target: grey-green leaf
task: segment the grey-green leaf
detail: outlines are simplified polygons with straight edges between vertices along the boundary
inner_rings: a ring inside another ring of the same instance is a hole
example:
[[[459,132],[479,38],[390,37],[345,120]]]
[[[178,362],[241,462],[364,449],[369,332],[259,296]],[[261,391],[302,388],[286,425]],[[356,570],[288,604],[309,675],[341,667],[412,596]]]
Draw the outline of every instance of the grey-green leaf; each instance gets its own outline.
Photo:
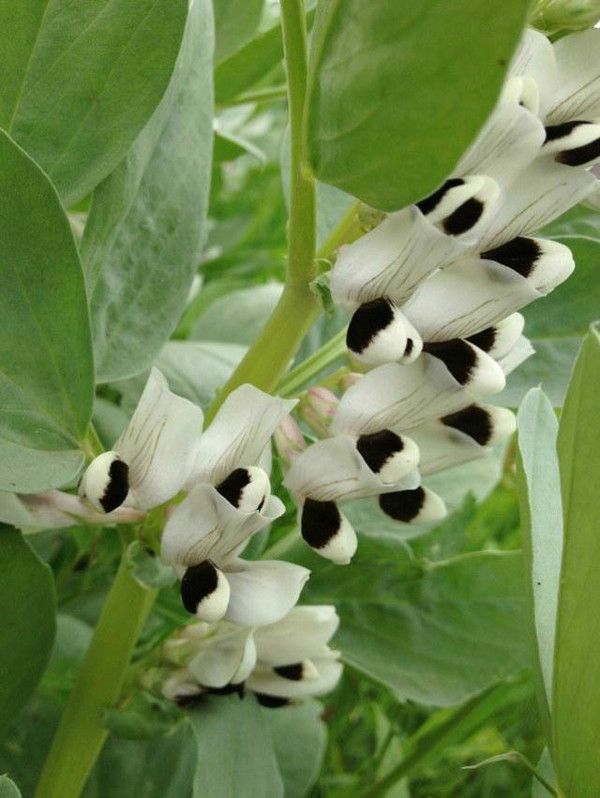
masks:
[[[101,382],[129,377],[147,368],[174,329],[185,304],[203,246],[211,168],[212,138],[212,63],[213,41],[211,4],[208,0],[197,0],[192,4],[176,69],[165,97],[123,162],[95,193],[82,247],[91,312],[97,377]]]
[[[473,0],[442,0],[420,4],[409,0],[319,0],[310,61],[307,138],[310,161],[317,177],[380,209],[395,210],[426,195],[443,182],[487,118],[499,94],[506,69],[525,23],[529,4],[528,0],[512,0],[491,4]]]
[[[207,697],[190,716],[191,723],[198,748],[198,756],[194,781],[194,798],[230,798],[234,796],[253,796],[269,798],[283,798],[284,793],[283,784],[273,746],[273,742],[268,724],[254,696],[250,694],[241,701],[236,695]]]
[[[405,545],[390,533],[376,539],[362,534],[352,566],[343,569],[321,559],[302,543],[285,556],[312,569],[312,573],[302,597],[307,603],[333,603],[338,610],[342,622],[333,644],[341,649],[345,661],[405,697],[422,703],[443,706],[461,702],[498,680],[525,667],[528,661],[527,639],[524,632],[525,608],[520,556],[515,553],[485,552],[463,555],[438,563],[415,560]]]
[[[554,665],[553,718],[553,757],[560,789],[571,798],[583,798],[600,794],[600,771],[598,767],[598,751],[600,747],[600,636],[598,632],[598,597],[600,593],[600,549],[598,533],[598,519],[600,515],[600,425],[598,421],[598,397],[600,393],[600,332],[595,325],[586,338],[577,361],[561,417],[558,444],[565,529]]]
[[[518,482],[520,498],[523,546],[531,611],[530,615],[536,674],[542,679],[538,693],[543,719],[549,731],[548,721],[552,700],[553,670],[556,622],[563,546],[563,526],[558,459],[556,448],[558,421],[549,400],[540,388],[530,390],[518,412],[519,477]]]
[[[68,222],[53,187],[33,161],[5,133],[0,133],[0,314],[2,318],[0,343],[0,489],[27,492],[34,492],[58,486],[74,477],[83,461],[77,447],[91,418],[94,384],[88,312],[81,266]]]
[[[0,684],[0,733],[4,733],[6,725],[11,721],[33,692],[50,657],[55,633],[55,599],[53,578],[49,568],[41,562],[21,534],[4,526],[0,526],[0,560],[3,570],[3,576],[0,588]]]
[[[169,82],[181,40],[187,9],[186,0],[88,0],[84,3],[73,3],[66,0],[5,0],[0,6],[4,69],[0,91],[0,123],[41,165],[57,187],[67,207],[82,198],[116,167],[158,104]]]
[[[8,777],[8,776],[4,775],[0,777],[0,798],[21,798],[21,794],[19,790],[13,781]]]

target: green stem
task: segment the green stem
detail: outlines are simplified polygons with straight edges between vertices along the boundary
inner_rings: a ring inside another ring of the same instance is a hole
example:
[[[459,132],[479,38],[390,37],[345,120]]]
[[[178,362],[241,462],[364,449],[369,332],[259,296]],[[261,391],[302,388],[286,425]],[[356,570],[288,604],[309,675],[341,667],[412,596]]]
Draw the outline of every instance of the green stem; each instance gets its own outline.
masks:
[[[282,379],[278,386],[278,394],[285,397],[293,396],[313,377],[334,361],[346,354],[346,328],[344,328],[292,370]]]
[[[222,107],[229,107],[252,103],[272,102],[287,98],[287,85],[278,85],[275,86],[259,89],[242,93],[222,103]]]
[[[68,701],[35,792],[35,798],[78,798],[108,735],[104,720],[105,710],[115,705],[121,693],[132,652],[155,599],[156,592],[144,589],[130,576],[124,555],[82,664],[78,679]]]
[[[210,422],[229,393],[244,383],[250,383],[268,392],[273,391],[296,352],[307,331],[320,312],[320,304],[310,285],[317,272],[315,257],[316,223],[316,197],[314,180],[305,168],[302,138],[304,104],[306,96],[307,50],[305,14],[302,0],[281,0],[281,17],[287,78],[290,127],[290,206],[288,230],[288,260],[285,286],[280,299],[267,323],[208,411],[205,422]]]

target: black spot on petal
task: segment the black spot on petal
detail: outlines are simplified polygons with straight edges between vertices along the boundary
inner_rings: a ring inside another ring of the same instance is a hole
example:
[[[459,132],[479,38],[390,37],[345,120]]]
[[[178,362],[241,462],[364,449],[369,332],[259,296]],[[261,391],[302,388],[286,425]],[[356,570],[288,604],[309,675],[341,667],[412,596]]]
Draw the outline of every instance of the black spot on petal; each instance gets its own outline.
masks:
[[[577,128],[582,125],[590,124],[590,122],[581,120],[575,120],[554,125],[546,126],[545,131],[545,139],[544,144],[568,136]]]
[[[468,337],[466,340],[484,351],[488,353],[492,350],[496,341],[497,335],[496,327],[492,326],[485,329],[480,332]]]
[[[424,215],[431,213],[439,204],[449,190],[458,186],[464,185],[464,180],[460,178],[451,178],[444,183],[440,188],[422,200],[416,203],[417,206]]]
[[[376,336],[380,332],[390,325],[394,318],[393,305],[387,298],[380,298],[361,305],[355,312],[351,320],[347,331],[346,342],[349,349],[358,354],[365,350]]]
[[[426,495],[423,487],[419,487],[413,490],[404,490],[380,495],[379,500],[379,505],[384,512],[393,519],[401,522],[408,523],[416,518],[419,514],[425,503]]]
[[[250,483],[250,476],[248,470],[244,468],[237,468],[228,475],[220,484],[216,486],[216,490],[235,507],[239,506],[244,488]]]
[[[447,342],[429,343],[424,344],[424,351],[441,360],[455,379],[462,385],[466,385],[469,381],[471,377],[477,361],[477,355],[470,345],[461,339],[453,339]]]
[[[110,466],[108,483],[103,495],[99,500],[103,509],[108,513],[118,508],[125,500],[129,491],[129,468],[126,462],[119,459],[114,459]]]
[[[481,217],[485,208],[484,202],[474,197],[467,200],[447,217],[443,221],[442,225],[445,233],[449,235],[459,235],[464,233],[474,227]]]
[[[291,701],[287,698],[256,692],[255,695],[258,702],[261,706],[274,709],[283,707],[288,705]]]
[[[314,549],[324,548],[338,532],[342,523],[341,515],[335,501],[319,501],[307,498],[302,509],[301,522],[301,534],[305,541]]]
[[[274,672],[286,679],[294,681],[301,681],[303,674],[303,664],[300,662],[288,665],[273,667]]]
[[[485,446],[491,440],[493,432],[492,422],[489,414],[485,409],[476,405],[472,405],[464,409],[446,416],[441,419],[442,423],[447,426],[458,430],[466,434],[479,444]]]
[[[482,253],[480,257],[483,259],[494,261],[511,269],[526,278],[531,274],[537,260],[542,253],[541,247],[534,239],[523,237],[517,237],[498,247]]]
[[[560,152],[555,157],[555,161],[570,166],[583,166],[600,157],[600,137],[587,144]]]
[[[177,696],[175,700],[178,706],[182,709],[192,709],[198,706],[202,701],[204,695],[203,693],[199,693],[194,695],[185,695]]]
[[[370,469],[375,473],[379,472],[387,461],[396,453],[402,451],[404,444],[401,437],[389,429],[387,429],[371,434],[362,435],[357,439],[356,448],[367,464]]]
[[[243,699],[245,692],[245,682],[234,684],[230,683],[222,687],[218,688],[213,687],[209,688],[205,688],[206,692],[215,695],[224,695],[237,694],[240,699]]]
[[[188,568],[183,576],[180,588],[181,596],[184,607],[190,614],[195,614],[198,606],[201,601],[216,590],[218,582],[218,571],[211,561],[205,560],[199,564]]]

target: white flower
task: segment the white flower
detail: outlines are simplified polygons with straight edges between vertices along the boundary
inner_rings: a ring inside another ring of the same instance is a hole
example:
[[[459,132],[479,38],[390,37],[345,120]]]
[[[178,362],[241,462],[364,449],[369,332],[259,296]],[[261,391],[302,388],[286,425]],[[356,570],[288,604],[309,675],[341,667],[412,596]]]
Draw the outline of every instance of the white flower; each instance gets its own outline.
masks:
[[[184,486],[192,469],[202,429],[203,414],[201,410],[191,402],[170,392],[165,378],[158,369],[153,368],[131,420],[111,451],[101,454],[90,463],[80,483],[80,494],[99,512],[109,513],[124,505],[147,510],[162,504],[177,494]]]
[[[238,692],[243,695],[244,687],[254,692],[261,703],[267,706],[281,706],[289,700],[321,695],[330,691],[338,682],[342,671],[337,652],[329,648],[328,643],[337,630],[339,619],[333,606],[305,606],[294,608],[276,623],[253,629],[244,629],[223,621],[215,627],[208,627],[204,624],[184,628],[178,637],[166,644],[167,658],[179,665],[183,665],[180,649],[184,649],[185,667],[179,667],[163,686],[163,692],[167,697],[184,703],[191,697],[207,692],[217,693]]]
[[[221,618],[247,627],[275,622],[293,607],[308,576],[307,569],[288,563],[276,561],[244,561],[240,556],[250,537],[284,513],[284,504],[276,497],[271,495],[269,478],[266,469],[270,469],[270,440],[273,432],[296,403],[267,395],[250,385],[243,385],[230,394],[196,448],[195,461],[188,477],[189,494],[171,513],[163,533],[161,554],[164,560],[176,567],[182,577],[181,593],[185,608],[203,620],[215,621]]]

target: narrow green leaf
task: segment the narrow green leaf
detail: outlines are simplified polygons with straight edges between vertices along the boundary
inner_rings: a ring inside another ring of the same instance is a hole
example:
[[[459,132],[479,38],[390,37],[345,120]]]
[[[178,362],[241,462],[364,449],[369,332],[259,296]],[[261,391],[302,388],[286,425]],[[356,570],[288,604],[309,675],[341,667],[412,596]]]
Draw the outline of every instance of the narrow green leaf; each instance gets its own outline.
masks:
[[[0,527],[0,560],[3,565],[3,576],[0,587],[0,719],[0,732],[4,733],[6,727],[33,692],[49,659],[55,634],[55,599],[53,579],[49,568],[40,561],[21,534],[6,527]]]
[[[203,246],[211,169],[212,133],[212,62],[213,40],[211,7],[209,0],[194,0],[173,79],[163,100],[124,161],[96,191],[82,246],[91,314],[97,377],[102,382],[129,377],[148,367],[174,329],[185,304]]]
[[[0,25],[7,54],[0,92],[0,123],[41,165],[57,187],[67,207],[83,197],[111,172],[123,157],[162,97],[171,75],[181,40],[187,9],[186,0],[92,0],[74,4],[65,0],[5,0],[0,5]]]
[[[207,697],[190,716],[191,723],[198,749],[198,756],[194,781],[194,798],[230,798],[234,796],[264,796],[270,798],[284,798],[283,784],[273,746],[273,742],[269,728],[260,707],[252,695],[247,695],[242,701],[235,695]]]
[[[474,695],[500,679],[525,667],[528,662],[520,556],[516,553],[485,552],[463,555],[437,563],[413,559],[406,545],[388,533],[377,539],[362,534],[352,567],[341,569],[310,552],[304,543],[299,543],[286,557],[309,567],[313,573],[302,595],[307,603],[333,603],[341,616],[341,625],[335,640],[346,662],[409,699],[436,706],[456,704]]]
[[[600,770],[598,766],[598,752],[600,748],[600,630],[597,606],[600,593],[600,539],[598,533],[598,519],[600,515],[600,424],[598,420],[598,397],[600,393],[600,337],[598,327],[594,326],[586,338],[577,361],[561,419],[558,442],[565,530],[554,667],[553,722],[554,732],[553,755],[559,786],[569,798],[583,798],[600,794]]]
[[[542,686],[538,693],[542,718],[548,735],[552,698],[556,619],[558,608],[563,536],[562,507],[560,495],[560,476],[556,447],[558,423],[550,402],[541,389],[535,388],[528,393],[519,410],[518,418],[519,472],[518,484],[520,498],[524,556],[531,610],[531,628],[534,645],[534,664]]]
[[[311,163],[317,177],[382,210],[396,210],[426,195],[443,182],[487,118],[499,94],[505,72],[526,20],[529,0],[512,0],[491,4],[470,0],[440,0],[434,3],[415,3],[410,0],[319,0],[311,53],[307,127],[307,141]]]
[[[82,463],[82,456],[75,448],[84,435],[91,416],[94,385],[89,323],[81,265],[68,223],[53,187],[31,159],[5,133],[0,133],[0,311],[3,321],[0,341],[0,489],[25,492],[35,492],[60,485],[74,476]]]
[[[215,64],[219,64],[238,50],[249,40],[253,37],[259,25],[265,0],[214,0],[215,28],[216,35],[215,46]]]

